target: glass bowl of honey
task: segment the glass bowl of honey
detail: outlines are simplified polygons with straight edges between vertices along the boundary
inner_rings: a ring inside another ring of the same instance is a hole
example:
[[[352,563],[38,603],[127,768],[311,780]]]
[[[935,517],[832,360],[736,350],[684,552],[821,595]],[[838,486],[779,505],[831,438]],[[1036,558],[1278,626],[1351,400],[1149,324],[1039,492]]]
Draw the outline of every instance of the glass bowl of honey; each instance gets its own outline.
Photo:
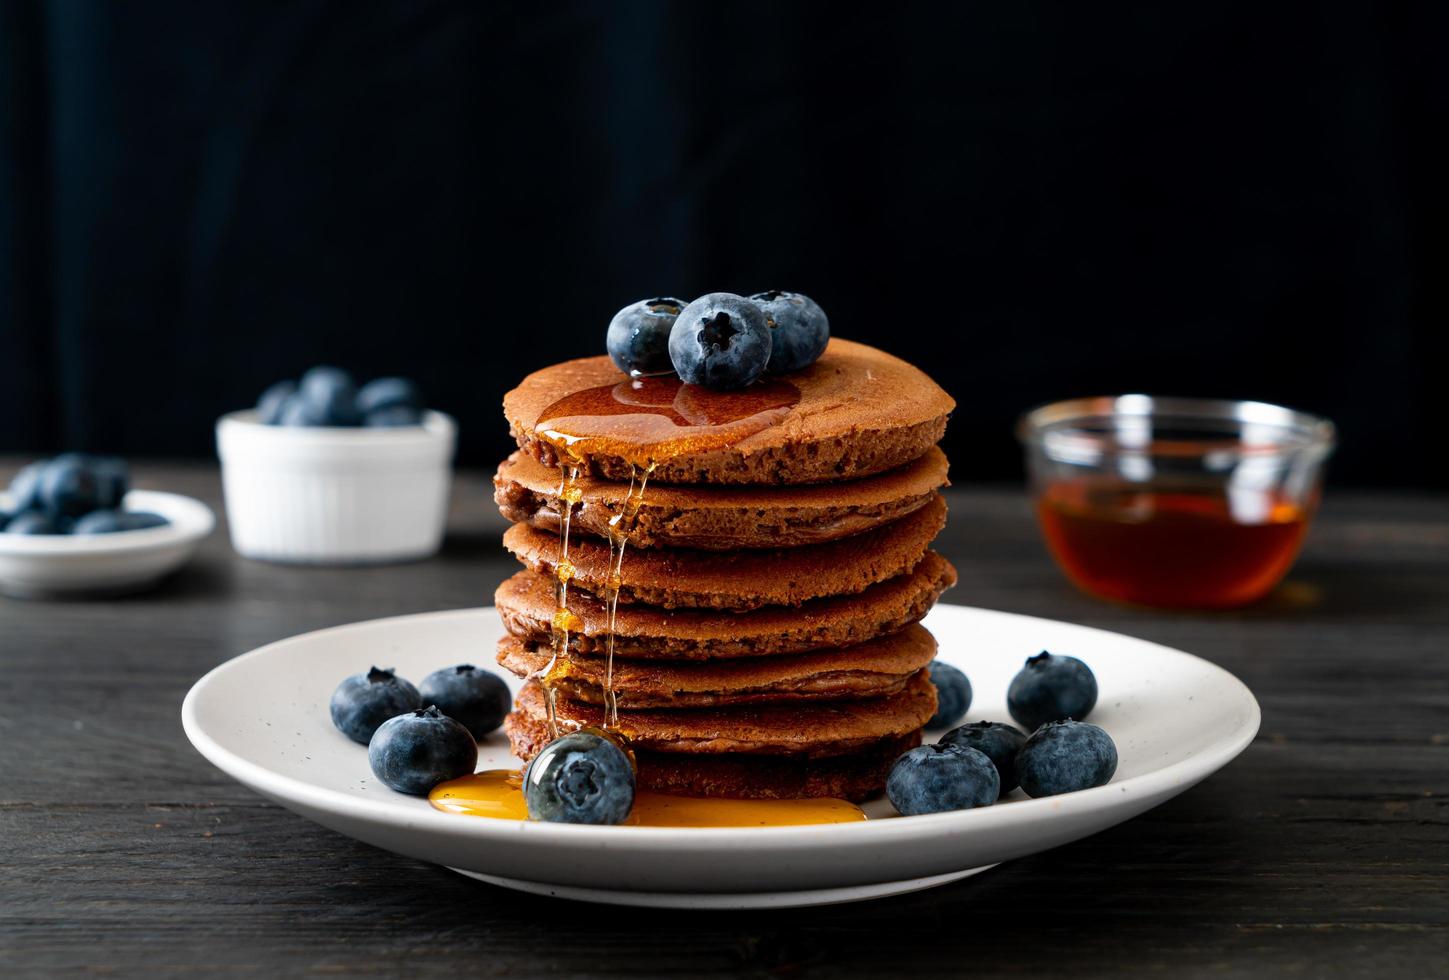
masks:
[[[1036,408],[1020,418],[1017,433],[1025,448],[1035,506],[1049,550],[1067,577],[1088,594],[1123,602],[1168,608],[1221,609],[1248,605],[1266,596],[1283,579],[1295,560],[1320,497],[1324,464],[1335,445],[1335,429],[1329,420],[1262,402],[1158,397],[1137,394],[1066,400]]]

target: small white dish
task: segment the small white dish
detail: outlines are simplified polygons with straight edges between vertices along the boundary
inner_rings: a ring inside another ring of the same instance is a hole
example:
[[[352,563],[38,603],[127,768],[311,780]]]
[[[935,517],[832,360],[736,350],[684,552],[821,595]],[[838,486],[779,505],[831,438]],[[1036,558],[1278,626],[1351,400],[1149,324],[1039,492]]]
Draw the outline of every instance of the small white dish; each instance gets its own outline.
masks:
[[[234,548],[245,557],[282,563],[321,564],[373,564],[414,560],[430,556],[440,548],[446,524],[456,432],[455,422],[442,412],[427,412],[422,425],[384,428],[292,427],[261,424],[252,410],[223,415],[216,427],[229,529]]]
[[[0,593],[21,598],[37,598],[131,593],[148,588],[189,561],[202,540],[215,529],[215,516],[203,502],[181,495],[155,491],[132,490],[123,501],[124,510],[153,512],[166,518],[169,523],[159,527],[97,535],[28,535],[0,533]],[[0,508],[8,502],[8,496],[0,493]]]
[[[264,796],[331,829],[385,849],[446,866],[504,887],[591,901],[687,908],[766,908],[854,901],[936,886],[1004,861],[1052,848],[1120,823],[1182,792],[1226,764],[1250,743],[1259,726],[1259,707],[1248,689],[1228,672],[1197,657],[1141,640],[1071,624],[942,604],[925,621],[941,643],[941,659],[968,672],[976,696],[967,720],[1007,720],[1004,692],[1026,658],[1044,649],[1079,656],[1094,669],[1102,694],[1090,720],[1106,729],[1117,743],[1121,763],[1111,784],[1082,792],[1030,801],[1017,792],[992,808],[901,818],[882,800],[866,806],[873,819],[860,823],[800,827],[715,829],[577,826],[475,818],[436,811],[424,800],[393,793],[371,776],[365,749],[334,730],[327,711],[330,694],[341,678],[373,666],[392,667],[416,682],[434,669],[465,662],[494,667],[493,652],[502,628],[492,608],[418,615],[343,626],[283,640],[224,663],[197,682],[182,704],[182,721],[189,739],[210,762]],[[479,769],[518,766],[501,731],[481,743]]]

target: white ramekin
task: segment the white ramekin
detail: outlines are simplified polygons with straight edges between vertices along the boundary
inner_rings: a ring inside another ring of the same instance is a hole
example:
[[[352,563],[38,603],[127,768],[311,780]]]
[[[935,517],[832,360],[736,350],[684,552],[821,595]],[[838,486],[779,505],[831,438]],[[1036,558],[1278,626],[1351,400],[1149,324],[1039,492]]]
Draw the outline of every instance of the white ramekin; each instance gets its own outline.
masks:
[[[414,560],[436,553],[446,525],[456,427],[449,415],[429,411],[422,426],[386,428],[286,427],[260,424],[251,410],[224,415],[217,423],[217,443],[221,461],[226,510],[233,547],[245,557],[287,563],[362,564]]]

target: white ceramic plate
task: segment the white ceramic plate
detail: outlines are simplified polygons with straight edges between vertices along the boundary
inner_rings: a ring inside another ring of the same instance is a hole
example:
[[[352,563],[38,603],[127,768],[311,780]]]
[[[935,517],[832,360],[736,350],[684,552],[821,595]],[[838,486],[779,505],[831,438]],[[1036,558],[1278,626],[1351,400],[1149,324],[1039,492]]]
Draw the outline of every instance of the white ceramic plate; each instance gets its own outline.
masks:
[[[941,658],[968,672],[976,697],[967,720],[1006,720],[1005,689],[1026,658],[1044,649],[1079,656],[1094,669],[1101,693],[1091,719],[1113,735],[1121,757],[1117,775],[1106,787],[1034,801],[1016,794],[990,808],[903,818],[882,801],[866,807],[875,819],[862,823],[808,827],[716,829],[572,826],[475,818],[436,811],[424,800],[395,794],[372,778],[364,749],[336,731],[329,721],[328,698],[341,678],[374,665],[394,667],[416,682],[432,670],[466,661],[491,666],[501,626],[492,608],[410,616],[339,627],[283,640],[223,664],[199,680],[181,709],[186,734],[206,758],[251,789],[327,827],[397,853],[448,866],[495,884],[564,897],[629,904],[710,908],[777,907],[859,900],[926,888],[952,881],[992,864],[1055,847],[1122,822],[1186,790],[1230,761],[1248,745],[1259,727],[1260,711],[1249,689],[1226,671],[1194,656],[1137,639],[1065,623],[942,604],[925,621],[941,643]],[[501,731],[480,746],[480,768],[516,766]]]
[[[173,493],[133,490],[124,499],[124,510],[153,512],[168,519],[168,526],[98,535],[19,535],[0,532],[0,593],[25,598],[90,594],[117,594],[143,590],[186,563],[215,526],[215,516],[201,501]],[[0,493],[0,507],[8,503],[8,496]]]

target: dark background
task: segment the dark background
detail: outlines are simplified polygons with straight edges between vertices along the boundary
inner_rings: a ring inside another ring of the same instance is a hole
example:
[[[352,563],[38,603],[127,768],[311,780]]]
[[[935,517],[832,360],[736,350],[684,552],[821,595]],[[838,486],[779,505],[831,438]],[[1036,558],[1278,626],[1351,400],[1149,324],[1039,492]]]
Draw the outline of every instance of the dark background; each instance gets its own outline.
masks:
[[[461,461],[488,466],[508,448],[498,399],[525,372],[557,359],[602,352],[603,329],[615,309],[641,296],[787,288],[810,293],[829,311],[835,334],[876,343],[927,368],[961,403],[946,441],[958,482],[1018,473],[1010,422],[1030,404],[1071,395],[1132,391],[1254,397],[1329,414],[1343,429],[1333,475],[1340,483],[1449,487],[1438,395],[1449,352],[1445,324],[1445,7],[1361,4],[1153,4],[1131,13],[1098,5],[558,3],[395,2],[121,3],[0,0],[0,453],[90,449],[141,455],[210,455],[214,417],[250,403],[267,383],[325,361],[368,375],[410,373],[462,424]]]

